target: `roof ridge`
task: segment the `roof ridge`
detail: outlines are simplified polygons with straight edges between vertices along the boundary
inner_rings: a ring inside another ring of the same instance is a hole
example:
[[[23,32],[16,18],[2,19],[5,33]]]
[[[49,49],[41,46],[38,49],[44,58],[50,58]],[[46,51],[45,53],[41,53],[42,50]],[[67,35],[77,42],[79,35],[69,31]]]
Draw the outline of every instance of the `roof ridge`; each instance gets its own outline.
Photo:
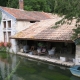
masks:
[[[53,17],[51,15],[47,13],[42,11],[43,12],[37,11],[28,11],[20,9],[15,8],[5,7],[0,6],[1,9],[7,12],[15,17],[16,19],[21,20],[32,20],[37,21],[35,20],[41,21],[39,20],[49,19]]]
[[[30,12],[38,12],[47,13],[49,12],[39,11],[29,11],[22,9],[9,7],[0,6],[2,8],[7,8],[17,10]]]
[[[26,11],[26,10],[16,8],[8,7],[0,6],[2,8],[14,9],[15,10]]]
[[[13,8],[9,7],[0,6],[2,8],[6,8],[11,9],[18,10],[26,12],[34,12],[45,13],[46,15],[49,14],[50,14],[50,13],[42,11],[29,11],[17,8]]]

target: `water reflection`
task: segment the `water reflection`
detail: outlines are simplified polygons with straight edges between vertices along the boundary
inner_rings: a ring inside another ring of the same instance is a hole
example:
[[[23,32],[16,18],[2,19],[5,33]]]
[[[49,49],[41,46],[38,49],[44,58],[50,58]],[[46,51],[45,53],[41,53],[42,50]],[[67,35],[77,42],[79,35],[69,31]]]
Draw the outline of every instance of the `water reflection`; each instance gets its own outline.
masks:
[[[0,59],[0,80],[5,80],[5,78],[10,77],[10,80],[80,80],[80,77],[79,79],[75,79],[75,77],[72,77],[72,75],[69,70],[64,67],[61,66],[61,67],[54,65],[50,64],[46,64],[39,61],[35,61],[32,59],[30,59],[19,56],[12,54],[6,54],[7,57],[5,59],[1,58]],[[13,74],[10,76],[10,75],[15,68],[18,63],[19,61],[20,63]]]
[[[17,63],[17,59],[15,55],[9,54],[4,54],[8,57],[4,58],[6,59],[0,58],[0,77],[1,75],[0,80],[5,80],[11,73],[15,67]],[[15,80],[14,77],[15,79],[14,75],[12,75],[11,80]],[[17,80],[17,79],[16,78],[16,80]]]
[[[62,66],[59,68],[65,70],[67,68]]]
[[[52,69],[53,71],[54,67],[53,65],[49,65],[48,67],[51,71]]]

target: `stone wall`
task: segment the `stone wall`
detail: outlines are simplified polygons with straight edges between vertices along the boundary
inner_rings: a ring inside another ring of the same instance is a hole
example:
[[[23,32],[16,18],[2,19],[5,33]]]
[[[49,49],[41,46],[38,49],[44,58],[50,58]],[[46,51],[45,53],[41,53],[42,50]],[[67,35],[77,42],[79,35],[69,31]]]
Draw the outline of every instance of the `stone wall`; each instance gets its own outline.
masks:
[[[4,42],[4,37],[3,33],[6,32],[6,42],[8,42],[9,40],[8,36],[8,32],[11,32],[11,36],[15,34],[16,34],[16,19],[7,13],[3,11],[2,12],[2,18],[0,28],[0,41]],[[10,41],[11,43],[12,45],[10,49],[10,52],[16,52],[16,44],[14,43],[16,43],[14,39],[11,39]],[[11,21],[11,28],[8,28],[8,21]],[[5,21],[6,23],[6,28],[4,28],[3,22]]]
[[[17,24],[16,29],[16,31],[19,32],[25,29],[34,24],[35,23],[31,23],[28,21],[17,21],[16,26]]]
[[[75,63],[76,65],[80,65],[80,45],[76,45],[76,50],[75,59]]]
[[[8,41],[9,41],[8,34],[8,32],[11,32],[11,36],[14,35],[19,32],[25,29],[34,24],[35,23],[31,23],[28,21],[17,21],[15,17],[9,14],[4,11],[2,11],[2,18],[0,26],[0,41],[4,42],[4,37],[3,33],[6,32],[7,39],[5,40]],[[17,53],[18,49],[18,47],[17,43],[15,39],[11,39],[11,43],[12,45],[10,49],[10,53],[11,52]],[[8,23],[7,23],[10,19],[11,21],[11,29],[8,29]],[[6,21],[7,24],[5,25],[7,25],[5,29],[4,29],[3,25],[3,21]]]

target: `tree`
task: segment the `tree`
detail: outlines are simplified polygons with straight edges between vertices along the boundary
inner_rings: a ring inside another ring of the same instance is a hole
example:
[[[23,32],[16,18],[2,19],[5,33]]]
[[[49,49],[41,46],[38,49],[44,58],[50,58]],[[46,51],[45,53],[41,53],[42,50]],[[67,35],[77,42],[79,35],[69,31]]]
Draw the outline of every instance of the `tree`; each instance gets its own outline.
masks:
[[[42,11],[49,12],[51,11],[51,10],[49,6],[50,5],[48,5],[46,0],[26,0],[28,1],[24,0],[24,9],[27,10]]]
[[[1,0],[0,1],[0,6],[6,6],[6,4],[8,0],[3,0],[5,1]]]
[[[19,4],[18,6],[19,3],[18,0],[8,0],[6,4],[7,7],[18,8]]]

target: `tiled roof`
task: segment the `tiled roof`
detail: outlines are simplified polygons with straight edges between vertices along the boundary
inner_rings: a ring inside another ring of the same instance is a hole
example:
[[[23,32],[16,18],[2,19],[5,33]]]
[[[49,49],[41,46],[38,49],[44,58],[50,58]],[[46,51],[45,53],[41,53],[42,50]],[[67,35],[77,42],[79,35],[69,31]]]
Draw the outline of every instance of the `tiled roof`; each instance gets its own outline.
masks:
[[[1,9],[15,17],[16,19],[21,20],[29,20],[38,21],[46,19],[48,19],[52,18],[52,15],[48,13],[36,11],[27,11],[19,9],[10,8],[6,7],[0,7],[1,8],[3,8]]]
[[[14,35],[12,38],[14,38],[18,39],[16,38],[21,39],[28,39],[37,40],[35,39],[40,40],[65,40],[66,41],[71,40],[71,37],[73,33],[73,30],[72,29],[76,28],[74,24],[75,24],[75,20],[73,21],[71,25],[67,24],[64,24],[57,28],[53,28],[56,21],[60,20],[62,18],[56,18],[54,19],[43,20],[40,22],[38,22],[26,29]]]

